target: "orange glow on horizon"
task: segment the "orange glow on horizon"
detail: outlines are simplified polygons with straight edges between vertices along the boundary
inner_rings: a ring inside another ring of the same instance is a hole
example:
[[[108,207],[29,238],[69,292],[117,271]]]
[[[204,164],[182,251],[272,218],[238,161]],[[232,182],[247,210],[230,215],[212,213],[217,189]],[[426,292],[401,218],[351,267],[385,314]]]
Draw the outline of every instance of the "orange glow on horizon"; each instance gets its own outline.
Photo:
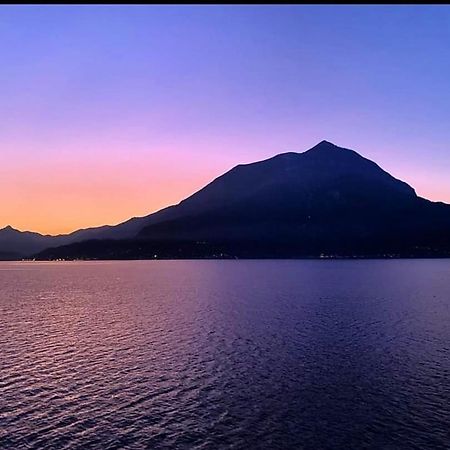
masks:
[[[53,235],[69,233],[79,229],[107,225],[115,225],[133,217],[144,216],[168,206],[176,204],[211,181],[221,169],[214,168],[212,164],[196,168],[186,169],[186,161],[178,157],[180,163],[175,165],[168,160],[160,157],[138,163],[124,160],[112,160],[108,162],[84,161],[53,162],[44,166],[30,162],[28,166],[12,167],[0,176],[0,229],[8,225],[22,231],[30,231]]]

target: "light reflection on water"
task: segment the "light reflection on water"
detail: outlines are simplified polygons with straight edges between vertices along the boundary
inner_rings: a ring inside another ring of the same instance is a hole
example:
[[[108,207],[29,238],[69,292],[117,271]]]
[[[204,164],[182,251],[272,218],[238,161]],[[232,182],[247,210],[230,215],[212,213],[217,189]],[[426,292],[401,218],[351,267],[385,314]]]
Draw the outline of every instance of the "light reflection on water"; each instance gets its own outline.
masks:
[[[450,384],[450,260],[383,260],[377,261],[170,261],[32,263],[0,263],[0,448],[322,448],[449,448]]]

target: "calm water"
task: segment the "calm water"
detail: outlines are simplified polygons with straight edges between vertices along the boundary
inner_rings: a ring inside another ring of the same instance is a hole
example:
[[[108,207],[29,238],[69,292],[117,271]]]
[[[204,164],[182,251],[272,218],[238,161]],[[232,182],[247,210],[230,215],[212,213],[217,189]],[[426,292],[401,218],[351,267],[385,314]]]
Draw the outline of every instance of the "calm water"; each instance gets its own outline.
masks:
[[[162,261],[134,262],[0,263],[0,447],[18,449],[100,448],[297,449],[445,449],[450,447],[450,260],[394,260],[388,261]]]

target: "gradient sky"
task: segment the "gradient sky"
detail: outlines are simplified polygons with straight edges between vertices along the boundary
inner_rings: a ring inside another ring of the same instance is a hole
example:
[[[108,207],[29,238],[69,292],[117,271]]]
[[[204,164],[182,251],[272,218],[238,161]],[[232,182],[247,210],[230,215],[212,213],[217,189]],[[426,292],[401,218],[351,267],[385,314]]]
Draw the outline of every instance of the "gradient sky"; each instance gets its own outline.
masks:
[[[118,223],[132,216],[144,215],[181,200],[236,164],[255,161],[286,151],[304,151],[324,139],[355,150],[380,164],[383,168],[412,185],[421,196],[450,203],[450,6],[91,6],[0,6],[0,227],[10,224],[16,228],[54,234],[91,226]]]

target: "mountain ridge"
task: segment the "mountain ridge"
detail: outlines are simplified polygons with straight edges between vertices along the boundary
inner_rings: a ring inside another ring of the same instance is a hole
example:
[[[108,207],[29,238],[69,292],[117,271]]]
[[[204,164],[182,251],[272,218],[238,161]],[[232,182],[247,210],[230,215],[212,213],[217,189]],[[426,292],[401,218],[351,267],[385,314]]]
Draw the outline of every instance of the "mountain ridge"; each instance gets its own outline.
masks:
[[[235,166],[180,202],[143,217],[133,218],[114,226],[105,226],[78,230],[67,235],[59,235],[42,243],[52,248],[63,246],[67,250],[37,251],[38,257],[58,257],[57,254],[78,247],[86,248],[85,241],[108,240],[110,249],[116,247],[124,254],[126,245],[148,248],[151,255],[151,244],[161,249],[162,241],[167,248],[172,248],[174,242],[184,242],[185,247],[199,254],[189,242],[206,242],[221,255],[220,247],[232,253],[236,251],[236,241],[243,248],[250,242],[266,242],[269,247],[289,243],[299,256],[302,252],[317,255],[319,250],[351,253],[353,245],[362,255],[369,239],[373,239],[380,244],[380,251],[396,250],[396,246],[402,251],[410,251],[415,242],[426,246],[438,241],[437,247],[446,248],[450,218],[450,206],[442,202],[433,202],[419,197],[409,184],[392,176],[377,164],[353,150],[337,146],[328,141],[322,141],[305,152],[284,152],[264,160]],[[396,230],[403,245],[394,244],[396,239],[389,229]],[[428,241],[421,238],[431,231]],[[338,246],[339,239],[348,244]],[[329,235],[336,235],[334,242]],[[0,252],[2,247],[0,229]],[[134,253],[139,257],[139,249]],[[247,254],[253,253],[250,247]],[[252,244],[254,249],[260,245]]]

